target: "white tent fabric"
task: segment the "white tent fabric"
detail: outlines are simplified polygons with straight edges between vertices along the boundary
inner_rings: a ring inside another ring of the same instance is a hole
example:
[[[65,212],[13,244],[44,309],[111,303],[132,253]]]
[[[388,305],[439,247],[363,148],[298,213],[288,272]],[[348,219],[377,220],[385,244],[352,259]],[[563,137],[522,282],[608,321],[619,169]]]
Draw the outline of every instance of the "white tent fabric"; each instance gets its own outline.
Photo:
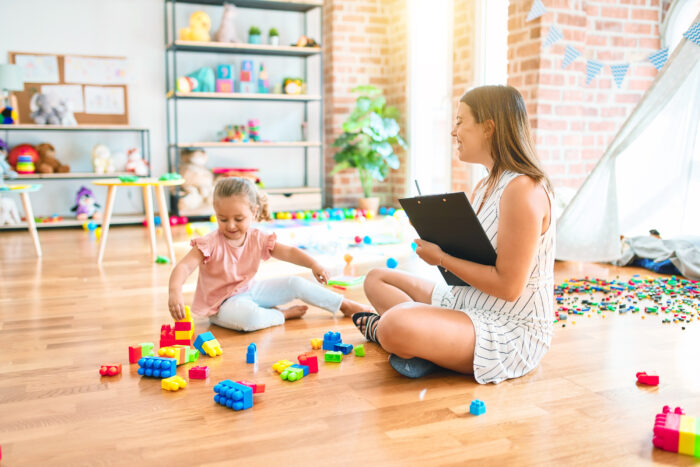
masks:
[[[620,236],[647,235],[650,229],[657,229],[664,238],[685,235],[700,235],[700,46],[683,39],[664,68],[620,130],[598,163],[564,211],[557,223],[556,258],[564,260],[593,261],[614,261],[622,254]]]

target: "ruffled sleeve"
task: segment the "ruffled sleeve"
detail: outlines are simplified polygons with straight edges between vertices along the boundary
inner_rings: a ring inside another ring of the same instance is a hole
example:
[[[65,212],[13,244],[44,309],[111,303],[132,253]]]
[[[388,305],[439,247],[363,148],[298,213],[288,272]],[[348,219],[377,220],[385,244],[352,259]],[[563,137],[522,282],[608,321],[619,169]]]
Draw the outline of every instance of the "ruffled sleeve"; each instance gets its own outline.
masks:
[[[271,253],[275,246],[276,242],[276,237],[275,233],[266,233],[260,232],[261,258],[263,261],[267,260],[271,257]]]
[[[206,235],[191,240],[190,245],[194,248],[196,248],[200,250],[204,257],[203,263],[206,264],[209,260],[211,256],[213,248],[213,235]]]

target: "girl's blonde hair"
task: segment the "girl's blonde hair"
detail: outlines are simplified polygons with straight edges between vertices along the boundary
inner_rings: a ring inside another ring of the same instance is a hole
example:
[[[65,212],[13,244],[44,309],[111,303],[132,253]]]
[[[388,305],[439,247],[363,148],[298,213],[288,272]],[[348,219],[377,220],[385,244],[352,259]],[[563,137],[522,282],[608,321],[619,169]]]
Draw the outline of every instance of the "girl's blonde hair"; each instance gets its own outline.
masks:
[[[227,177],[218,180],[214,188],[214,200],[222,198],[226,198],[234,196],[244,196],[249,200],[251,208],[256,207],[256,220],[259,221],[271,220],[267,195],[254,184],[251,180],[237,177]]]

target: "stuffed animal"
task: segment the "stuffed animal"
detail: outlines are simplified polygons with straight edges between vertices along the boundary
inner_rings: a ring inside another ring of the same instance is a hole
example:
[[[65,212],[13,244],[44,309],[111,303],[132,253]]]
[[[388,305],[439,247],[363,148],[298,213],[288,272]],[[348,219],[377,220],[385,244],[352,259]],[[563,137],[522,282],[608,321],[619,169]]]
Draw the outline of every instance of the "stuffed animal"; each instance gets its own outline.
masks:
[[[21,219],[18,213],[17,207],[13,200],[9,198],[0,198],[0,226],[5,225],[12,225],[19,224]]]
[[[231,43],[241,42],[240,38],[239,38],[235,29],[234,22],[236,14],[236,6],[230,3],[224,3],[224,11],[222,17],[220,26],[214,37],[215,41],[220,42],[233,42]]]
[[[2,124],[13,124],[18,123],[18,112],[11,107],[8,106],[3,108],[0,112],[1,117],[0,122]]]
[[[207,67],[203,67],[186,76],[193,79],[193,86],[190,92],[215,92],[215,74],[212,68]]]
[[[210,37],[211,19],[204,11],[196,11],[190,16],[189,27],[180,29],[180,40],[193,41],[210,41]]]
[[[76,219],[81,220],[91,219],[98,220],[101,218],[101,213],[97,210],[100,206],[95,200],[91,190],[83,186],[81,186],[76,196],[76,205],[70,209],[76,213]]]
[[[54,147],[48,143],[41,143],[36,148],[39,156],[39,160],[36,164],[36,172],[41,173],[69,173],[70,167],[61,163],[56,159]]]
[[[203,206],[207,206],[211,203],[211,199],[213,192],[213,175],[211,171],[206,168],[207,158],[206,153],[201,149],[194,148],[183,150],[180,156],[180,173],[186,182],[181,187],[182,194],[178,203],[179,210],[193,210]]]
[[[147,176],[149,172],[148,164],[141,156],[140,152],[136,148],[132,148],[127,151],[127,161],[125,167],[126,172],[134,173],[139,176]]]
[[[39,93],[35,93],[30,100],[30,108],[31,112],[30,117],[37,124],[41,125],[45,124],[71,126],[78,125],[72,111],[72,104],[55,96]]]
[[[91,154],[94,171],[98,174],[102,174],[113,173],[115,170],[109,148],[101,143],[93,147]]]
[[[15,178],[17,174],[6,160],[8,152],[8,145],[0,138],[0,185],[4,185],[4,177]]]

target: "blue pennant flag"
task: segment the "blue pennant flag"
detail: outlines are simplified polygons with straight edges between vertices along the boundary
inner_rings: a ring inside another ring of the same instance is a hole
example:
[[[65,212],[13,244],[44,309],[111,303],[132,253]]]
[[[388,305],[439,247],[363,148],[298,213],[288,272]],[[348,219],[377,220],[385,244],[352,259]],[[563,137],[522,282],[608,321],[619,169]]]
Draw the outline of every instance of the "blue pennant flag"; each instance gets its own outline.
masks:
[[[549,30],[542,47],[546,48],[552,45],[563,38],[562,32],[554,25],[552,25]]]
[[[666,62],[668,58],[668,54],[669,48],[667,47],[660,50],[648,56],[649,60],[657,70],[661,70]]]
[[[603,63],[599,61],[593,60],[587,60],[586,65],[586,85],[590,84],[591,81],[599,74],[603,67]]]
[[[690,27],[683,35],[686,39],[692,42],[697,45],[700,45],[700,22],[697,22],[690,26]]]
[[[629,68],[629,63],[622,63],[624,64],[610,65],[611,71],[613,75],[614,80],[618,88],[620,88],[625,78],[627,72]]]
[[[575,48],[567,44],[564,57],[562,64],[563,69],[567,68],[577,57],[582,54]]]
[[[531,21],[545,14],[547,11],[544,5],[541,0],[534,0],[532,6],[528,15],[526,19],[527,22]]]

